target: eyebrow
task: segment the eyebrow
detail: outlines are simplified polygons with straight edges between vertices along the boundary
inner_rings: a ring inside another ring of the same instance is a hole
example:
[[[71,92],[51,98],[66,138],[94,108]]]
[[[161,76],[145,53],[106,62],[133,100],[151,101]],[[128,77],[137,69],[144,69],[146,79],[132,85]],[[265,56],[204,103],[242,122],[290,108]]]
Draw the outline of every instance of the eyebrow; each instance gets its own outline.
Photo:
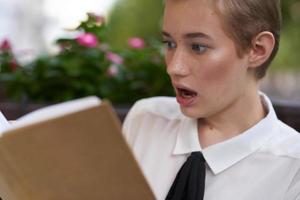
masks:
[[[204,33],[200,32],[194,32],[192,33],[188,33],[184,34],[184,38],[192,39],[195,38],[202,38],[211,39],[211,37]],[[162,31],[162,35],[168,37],[172,37],[170,34],[164,31]]]

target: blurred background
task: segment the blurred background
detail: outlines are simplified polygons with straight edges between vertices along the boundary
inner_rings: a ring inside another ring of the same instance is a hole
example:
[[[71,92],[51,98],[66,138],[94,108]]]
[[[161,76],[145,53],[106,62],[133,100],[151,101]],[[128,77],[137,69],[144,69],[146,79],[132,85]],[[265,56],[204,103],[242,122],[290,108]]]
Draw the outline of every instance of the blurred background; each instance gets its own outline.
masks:
[[[117,104],[130,104],[140,98],[159,95],[172,95],[173,93],[164,70],[163,55],[160,36],[163,8],[162,0],[63,0],[0,0],[0,63],[1,69],[0,102],[15,102],[20,103],[22,108],[30,103],[52,103],[94,94],[108,99]],[[269,75],[262,81],[262,90],[275,100],[292,102],[298,104],[300,100],[300,0],[283,0],[282,4],[283,18],[283,28],[281,44],[278,56],[270,68]]]

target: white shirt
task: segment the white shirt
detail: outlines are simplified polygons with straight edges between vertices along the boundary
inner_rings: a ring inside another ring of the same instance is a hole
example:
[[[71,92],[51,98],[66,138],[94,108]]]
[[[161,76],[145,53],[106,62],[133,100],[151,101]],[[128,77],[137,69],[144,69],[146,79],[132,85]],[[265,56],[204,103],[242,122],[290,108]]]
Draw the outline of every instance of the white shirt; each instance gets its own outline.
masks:
[[[262,96],[269,111],[266,117],[257,124],[243,133],[233,138],[201,150],[198,137],[197,120],[186,117],[181,113],[179,106],[174,98],[166,97],[157,97],[138,101],[133,107],[129,113],[124,123],[123,131],[128,142],[132,149],[141,168],[157,199],[164,200],[173,182],[177,173],[192,151],[202,151],[207,163],[206,172],[205,200],[300,200],[300,134],[279,120],[278,120],[270,101],[263,93]]]

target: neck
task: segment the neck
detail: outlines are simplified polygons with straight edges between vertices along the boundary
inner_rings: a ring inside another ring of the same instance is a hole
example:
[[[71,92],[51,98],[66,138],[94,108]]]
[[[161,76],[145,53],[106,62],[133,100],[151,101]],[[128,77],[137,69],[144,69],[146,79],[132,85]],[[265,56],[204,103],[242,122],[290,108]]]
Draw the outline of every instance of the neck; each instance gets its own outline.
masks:
[[[238,135],[242,133],[256,124],[265,117],[266,113],[264,107],[262,103],[257,88],[252,88],[252,90],[246,90],[251,92],[248,92],[244,95],[242,95],[228,107],[220,112],[214,115],[207,118],[203,118],[198,120],[199,137],[200,139],[202,148],[224,141]]]

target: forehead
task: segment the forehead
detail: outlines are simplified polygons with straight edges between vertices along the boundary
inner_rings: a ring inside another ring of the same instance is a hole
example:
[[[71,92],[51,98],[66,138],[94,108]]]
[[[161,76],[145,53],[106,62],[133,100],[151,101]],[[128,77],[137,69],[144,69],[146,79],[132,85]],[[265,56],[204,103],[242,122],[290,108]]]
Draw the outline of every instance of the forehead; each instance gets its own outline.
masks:
[[[193,32],[198,31],[210,33],[216,31],[222,31],[221,23],[217,14],[210,0],[165,0],[165,7],[163,27],[164,31],[171,32],[181,33],[182,32]]]

